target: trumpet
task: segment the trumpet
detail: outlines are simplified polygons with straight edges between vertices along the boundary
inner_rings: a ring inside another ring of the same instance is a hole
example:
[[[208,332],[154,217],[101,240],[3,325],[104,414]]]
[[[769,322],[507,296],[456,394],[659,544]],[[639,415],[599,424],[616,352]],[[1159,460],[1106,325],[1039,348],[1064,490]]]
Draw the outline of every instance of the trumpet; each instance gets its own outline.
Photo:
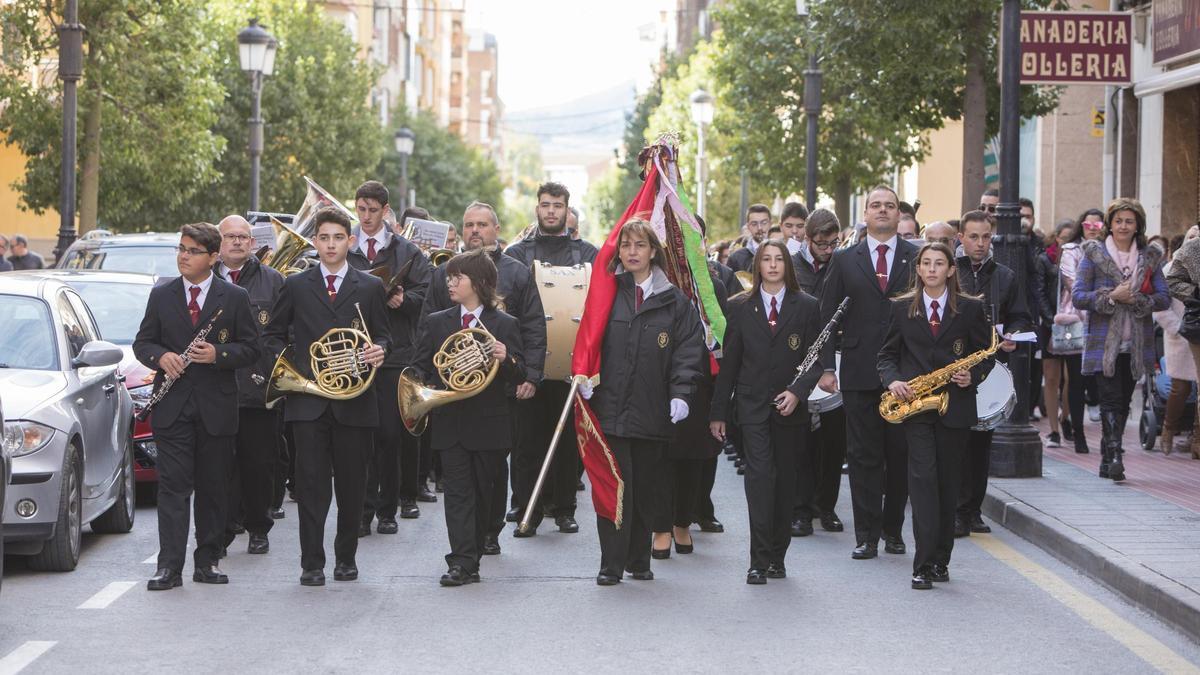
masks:
[[[310,365],[314,379],[310,380],[304,377],[291,362],[291,347],[277,358],[267,385],[265,404],[268,410],[290,393],[303,393],[333,400],[347,400],[355,398],[371,386],[378,369],[366,362],[365,353],[372,343],[359,303],[354,303],[364,330],[352,328],[332,328],[310,345]]]
[[[449,403],[473,397],[488,387],[494,379],[499,369],[499,363],[492,354],[496,339],[484,328],[465,328],[447,337],[433,357],[433,363],[439,377],[447,389],[439,390],[425,386],[410,367],[401,372],[397,388],[399,413],[406,429],[414,436],[420,436],[426,428],[429,414],[433,409]]]
[[[907,384],[913,390],[914,398],[903,402],[889,391],[883,393],[879,407],[880,415],[889,423],[897,424],[912,416],[929,411],[937,411],[939,415],[944,415],[948,409],[949,395],[944,391],[938,391],[950,383],[955,373],[964,370],[968,370],[994,355],[999,346],[996,330],[993,330],[989,347],[971,354],[932,372],[909,380]]]

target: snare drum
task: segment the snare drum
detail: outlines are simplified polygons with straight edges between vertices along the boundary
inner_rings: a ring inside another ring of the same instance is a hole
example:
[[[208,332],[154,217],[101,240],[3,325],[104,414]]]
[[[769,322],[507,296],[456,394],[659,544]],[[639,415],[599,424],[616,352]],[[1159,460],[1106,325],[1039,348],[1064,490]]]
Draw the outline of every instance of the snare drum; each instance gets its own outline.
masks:
[[[834,410],[842,406],[842,395],[840,390],[834,393],[829,393],[818,387],[814,387],[808,398],[807,406],[810,413],[819,414]],[[835,367],[840,380],[840,372],[841,354],[839,352],[835,354]],[[818,362],[814,367],[820,367]]]
[[[1008,418],[1016,404],[1016,394],[1012,376],[1006,366],[996,362],[985,380],[977,387],[976,404],[979,422],[971,428],[978,431],[987,431],[995,429]]]
[[[591,264],[587,263],[577,266],[555,266],[535,260],[533,267],[535,282],[544,310],[547,335],[547,348],[544,372],[546,380],[566,381],[571,378],[572,353],[584,306],[591,274]]]

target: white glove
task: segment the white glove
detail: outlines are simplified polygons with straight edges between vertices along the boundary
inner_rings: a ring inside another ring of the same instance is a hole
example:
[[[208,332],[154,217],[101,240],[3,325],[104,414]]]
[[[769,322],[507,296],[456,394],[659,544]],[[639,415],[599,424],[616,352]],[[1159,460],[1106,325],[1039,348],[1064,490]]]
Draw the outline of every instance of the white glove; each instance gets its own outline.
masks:
[[[581,397],[585,400],[590,400],[593,394],[593,387],[590,380],[583,380],[578,387],[578,391]]]
[[[676,424],[688,417],[690,409],[687,403],[683,399],[675,398],[670,401],[670,419],[672,424]]]

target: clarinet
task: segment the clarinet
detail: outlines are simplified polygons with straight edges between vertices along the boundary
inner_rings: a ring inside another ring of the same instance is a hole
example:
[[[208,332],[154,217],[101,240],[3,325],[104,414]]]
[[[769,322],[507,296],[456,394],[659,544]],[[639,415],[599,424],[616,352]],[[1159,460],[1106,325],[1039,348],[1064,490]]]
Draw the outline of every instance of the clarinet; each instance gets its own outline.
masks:
[[[839,323],[850,302],[850,297],[846,297],[840,304],[828,323],[822,330],[808,351],[804,360],[797,368],[797,373],[789,387],[794,386],[801,377],[814,365],[823,347]]]
[[[144,408],[137,413],[136,420],[143,421],[149,417],[152,408],[164,398],[178,378],[165,375],[161,386],[154,392]],[[184,370],[192,361],[191,352],[192,348],[200,345],[205,339],[223,312],[223,308],[217,309],[209,323],[198,332],[184,351],[182,357]],[[179,377],[183,377],[182,371]]]

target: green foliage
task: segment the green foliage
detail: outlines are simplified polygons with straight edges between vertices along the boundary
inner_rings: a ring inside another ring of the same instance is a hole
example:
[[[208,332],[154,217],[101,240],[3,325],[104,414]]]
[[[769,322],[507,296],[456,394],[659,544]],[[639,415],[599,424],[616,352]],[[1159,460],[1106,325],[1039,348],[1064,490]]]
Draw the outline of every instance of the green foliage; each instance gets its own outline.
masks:
[[[504,204],[500,211],[502,230],[503,235],[511,240],[535,220],[536,191],[544,176],[544,169],[540,144],[535,137],[510,131],[505,134],[505,157],[503,171],[504,181],[507,187],[504,192]]]

